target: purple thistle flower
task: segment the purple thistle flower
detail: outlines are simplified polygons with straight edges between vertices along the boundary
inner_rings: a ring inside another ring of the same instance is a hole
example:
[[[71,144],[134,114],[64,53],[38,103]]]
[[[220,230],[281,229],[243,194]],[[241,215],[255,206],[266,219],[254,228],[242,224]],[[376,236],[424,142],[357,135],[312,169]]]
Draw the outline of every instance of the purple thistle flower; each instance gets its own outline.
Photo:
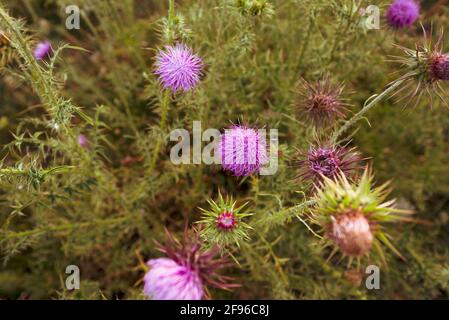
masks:
[[[202,248],[200,239],[197,230],[186,230],[184,234],[184,238],[182,242],[175,238],[166,230],[168,241],[164,247],[157,242],[157,249],[166,255],[166,258],[151,259],[146,264],[151,268],[146,274],[144,278],[144,292],[147,297],[151,299],[162,300],[200,300],[205,296],[204,286],[208,285],[222,289],[228,289],[239,286],[228,282],[233,279],[219,274],[217,271],[230,265],[227,258],[220,255],[220,249],[216,246],[206,250]]]
[[[386,16],[389,25],[392,27],[397,29],[409,27],[414,24],[419,17],[420,13],[420,7],[418,3],[414,0],[395,0],[388,9]]]
[[[52,47],[50,42],[48,41],[44,41],[38,43],[33,53],[33,57],[34,56],[36,60],[42,60],[50,55],[52,51]]]
[[[444,54],[436,52],[429,60],[430,60],[430,67],[432,76],[435,81],[441,80],[445,81],[449,80],[449,55],[448,53]]]
[[[357,170],[361,168],[360,162],[363,160],[358,152],[353,148],[349,149],[337,146],[311,146],[307,152],[301,155],[302,159],[299,162],[300,170],[298,176],[297,176],[300,180],[307,181],[317,184],[322,181],[324,176],[331,179],[337,178],[339,174],[343,174],[349,178],[357,172]]]
[[[268,157],[265,137],[261,136],[258,130],[247,127],[245,126],[235,125],[226,130],[221,136],[219,144],[218,153],[221,160],[222,169],[232,172],[235,176],[247,176],[260,171],[261,167],[268,162]]]
[[[151,268],[149,272],[147,272],[144,278],[144,292],[147,297],[156,300],[201,300],[204,294],[202,282],[197,273],[190,268],[179,264],[173,260],[168,258],[161,258],[157,259],[152,259],[146,264]]]
[[[88,139],[87,138],[84,134],[79,134],[77,138],[77,141],[80,146],[85,149],[89,149],[90,148],[90,144]]]
[[[204,65],[201,58],[195,54],[193,54],[190,48],[183,44],[178,44],[174,46],[166,46],[165,50],[161,50],[157,56],[155,65],[156,67],[155,74],[159,76],[159,80],[166,89],[171,89],[173,92],[182,91],[186,92],[196,87],[200,79]]]

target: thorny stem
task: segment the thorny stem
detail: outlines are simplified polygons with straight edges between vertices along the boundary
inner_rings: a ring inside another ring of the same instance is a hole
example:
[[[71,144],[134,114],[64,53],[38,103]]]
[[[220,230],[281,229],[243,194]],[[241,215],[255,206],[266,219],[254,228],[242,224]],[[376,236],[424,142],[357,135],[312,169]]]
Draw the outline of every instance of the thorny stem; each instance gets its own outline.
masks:
[[[164,135],[166,127],[166,120],[170,103],[170,90],[166,89],[163,95],[162,102],[162,109],[160,125],[160,130]],[[156,144],[148,171],[148,174],[151,174],[154,170],[158,157],[161,145],[161,141],[159,138],[156,143]],[[168,25],[173,26],[175,18],[175,0],[169,0],[168,21],[169,21]],[[173,41],[173,33],[172,35],[173,30],[170,29],[167,42],[168,45],[171,45]]]
[[[397,89],[406,79],[397,80],[381,93],[377,95],[374,99],[367,104],[356,114],[345,123],[340,129],[333,134],[331,141],[334,143],[336,143],[339,137],[344,133],[358,121],[362,118],[365,113],[366,113],[378,103]]]
[[[27,175],[31,172],[29,170],[25,170],[13,168],[4,168],[0,169],[0,178],[1,176],[2,175]],[[74,166],[59,166],[61,167],[50,168],[52,169],[47,169],[39,171],[40,174],[45,175],[53,173],[62,173],[70,171],[72,169],[77,168]]]
[[[19,29],[14,23],[13,20],[4,9],[0,6],[0,18],[7,27],[13,33],[17,43],[18,51],[28,66],[30,71],[30,81],[32,86],[36,91],[43,103],[48,109],[58,104],[59,94],[52,85],[51,81],[43,76],[42,70],[37,62],[32,55],[30,49],[26,40]],[[69,126],[64,126],[67,134],[79,151],[84,155],[83,149],[79,147],[76,141],[76,136],[71,127]],[[85,121],[89,118],[79,110],[75,110]],[[53,116],[51,110],[46,110]]]
[[[26,41],[19,30],[15,27],[10,16],[6,12],[3,8],[0,8],[0,15],[5,24],[14,34],[19,46],[20,46],[20,50],[18,50],[26,61],[30,68],[33,78],[37,78],[34,84],[37,92],[40,95],[41,99],[45,101],[47,97],[51,99],[46,102],[51,105],[56,102],[56,98],[54,94],[50,88],[48,82],[42,75],[40,71],[37,63],[31,54]]]
[[[163,134],[164,134],[166,127],[166,120],[170,102],[170,91],[167,89],[164,93],[163,99],[162,102],[162,109],[160,125],[160,129],[162,133]],[[148,172],[150,174],[152,173],[155,167],[160,149],[161,145],[161,141],[159,138],[156,143],[156,144],[153,155]]]
[[[171,27],[174,25],[175,21],[175,1],[173,0],[169,0],[168,20],[168,22],[169,27]],[[173,40],[173,29],[171,29],[168,34],[167,37],[167,44],[170,45],[172,44]]]

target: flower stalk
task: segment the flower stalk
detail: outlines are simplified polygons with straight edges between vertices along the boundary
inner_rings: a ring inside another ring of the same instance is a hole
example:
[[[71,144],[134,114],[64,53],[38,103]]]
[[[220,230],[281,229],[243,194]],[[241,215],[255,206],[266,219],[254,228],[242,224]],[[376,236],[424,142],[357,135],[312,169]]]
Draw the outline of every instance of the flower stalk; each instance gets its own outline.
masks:
[[[367,103],[371,98],[366,101],[364,107],[357,113],[351,118],[341,127],[334,133],[331,140],[333,143],[337,143],[340,136],[348,130],[365,115],[368,111],[385,98],[391,94],[397,89],[398,89],[405,80],[403,79],[399,79],[394,82],[385,90],[381,93],[377,95],[367,104]]]

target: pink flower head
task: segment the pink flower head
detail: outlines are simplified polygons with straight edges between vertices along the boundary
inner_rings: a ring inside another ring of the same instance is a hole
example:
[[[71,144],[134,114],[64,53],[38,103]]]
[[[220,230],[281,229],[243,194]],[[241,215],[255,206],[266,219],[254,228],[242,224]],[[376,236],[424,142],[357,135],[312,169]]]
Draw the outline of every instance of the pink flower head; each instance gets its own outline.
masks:
[[[38,43],[33,53],[34,58],[37,60],[42,60],[49,56],[52,52],[52,47],[50,42],[48,41],[44,41]]]
[[[218,152],[223,169],[230,171],[236,176],[247,176],[260,171],[261,167],[268,162],[268,157],[265,137],[257,130],[245,126],[235,125],[226,130],[221,136]]]
[[[432,80],[439,81],[437,80],[448,81],[449,79],[449,53],[435,53],[430,59],[430,64],[431,74]]]
[[[237,224],[237,220],[233,212],[229,211],[225,211],[221,213],[220,213],[216,219],[216,224],[219,229],[224,231],[228,231],[233,229],[235,228]]]
[[[190,48],[183,44],[178,44],[174,46],[166,46],[165,50],[161,50],[157,56],[155,65],[156,67],[155,74],[159,76],[159,79],[164,88],[173,90],[173,92],[182,91],[186,92],[196,87],[200,79],[204,65],[201,58],[192,52]]]
[[[409,27],[414,24],[419,17],[420,13],[420,7],[418,3],[414,0],[395,0],[388,9],[386,16],[388,22],[390,26],[397,29]]]
[[[144,278],[144,291],[145,295],[152,299],[159,300],[200,300],[204,295],[202,282],[197,273],[188,267],[178,264],[174,260],[167,258],[160,258],[158,259],[152,259],[146,264],[151,268],[149,272],[147,272]]]
[[[90,148],[90,144],[88,139],[87,138],[84,134],[79,134],[77,138],[77,141],[80,146],[85,149],[89,149]]]
[[[238,286],[229,282],[232,278],[219,274],[219,270],[229,265],[228,261],[225,257],[220,255],[220,249],[216,246],[208,249],[204,249],[197,230],[185,230],[183,242],[175,238],[166,230],[168,241],[166,245],[161,245],[157,242],[157,249],[168,257],[148,260],[147,264],[150,268],[144,278],[144,292],[147,297],[151,299],[162,300],[199,300],[203,298],[205,294],[203,287],[207,285],[223,289],[228,289]]]

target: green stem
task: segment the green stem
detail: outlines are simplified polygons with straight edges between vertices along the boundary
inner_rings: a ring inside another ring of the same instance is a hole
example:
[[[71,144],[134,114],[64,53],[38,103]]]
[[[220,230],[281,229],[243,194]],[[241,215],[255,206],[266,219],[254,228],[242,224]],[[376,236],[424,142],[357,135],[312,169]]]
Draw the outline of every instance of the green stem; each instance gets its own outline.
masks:
[[[174,25],[175,17],[175,1],[173,0],[169,0],[169,1],[168,20],[170,28]],[[168,45],[171,45],[173,41],[174,36],[173,35],[174,30],[172,28],[169,32],[167,42]]]
[[[167,89],[164,93],[164,95],[162,101],[162,109],[160,125],[160,130],[163,135],[165,134],[167,116],[170,102],[170,91]],[[155,167],[158,157],[161,145],[161,139],[158,139],[155,148],[153,152],[153,156],[148,170],[148,174],[152,173]],[[164,139],[165,137],[161,138]]]
[[[53,173],[64,173],[76,168],[75,166],[58,166],[60,167],[56,167],[48,169],[41,170],[40,173],[43,175],[45,175]],[[0,170],[0,176],[3,175],[28,175],[30,171],[13,168],[3,168],[1,169]]]
[[[396,81],[385,90],[381,93],[377,95],[374,99],[367,104],[356,114],[351,118],[337,131],[333,134],[331,141],[334,143],[336,143],[339,137],[355,124],[358,121],[362,118],[365,113],[366,113],[378,103],[397,89],[405,80],[404,79],[400,79]]]
[[[170,21],[173,21],[175,17],[175,1],[173,0],[169,0],[169,6],[168,17]]]
[[[162,109],[160,125],[160,130],[163,135],[165,135],[166,124],[168,111],[170,103],[170,90],[166,89],[163,95],[162,102]],[[158,139],[155,147],[149,168],[147,173],[150,174],[152,173],[155,167],[157,161],[161,146],[161,139]],[[173,26],[175,17],[175,0],[169,0],[169,7],[168,14],[169,26]],[[168,42],[169,46],[173,41],[173,30],[170,30],[169,33]]]

